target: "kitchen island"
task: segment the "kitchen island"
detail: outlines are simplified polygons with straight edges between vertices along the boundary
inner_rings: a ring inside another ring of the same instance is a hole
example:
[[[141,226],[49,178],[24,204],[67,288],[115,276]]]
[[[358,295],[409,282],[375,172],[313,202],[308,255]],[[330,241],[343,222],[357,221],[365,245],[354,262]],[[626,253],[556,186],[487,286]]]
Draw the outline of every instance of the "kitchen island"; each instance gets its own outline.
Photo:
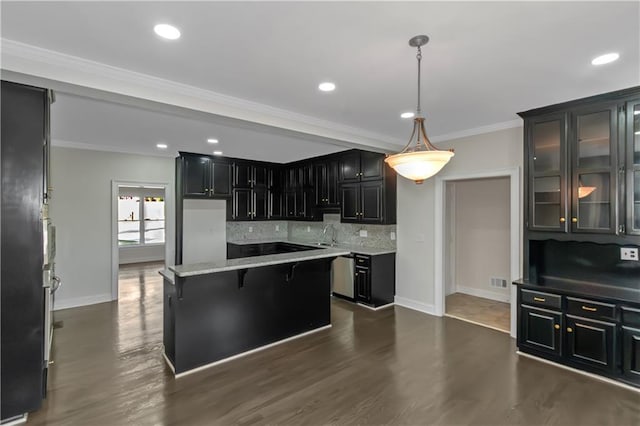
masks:
[[[292,252],[223,260],[214,262],[174,266],[160,273],[164,276],[164,344],[165,358],[177,376],[214,365],[282,341],[330,326],[330,273],[332,259],[350,253],[347,249],[319,248]]]

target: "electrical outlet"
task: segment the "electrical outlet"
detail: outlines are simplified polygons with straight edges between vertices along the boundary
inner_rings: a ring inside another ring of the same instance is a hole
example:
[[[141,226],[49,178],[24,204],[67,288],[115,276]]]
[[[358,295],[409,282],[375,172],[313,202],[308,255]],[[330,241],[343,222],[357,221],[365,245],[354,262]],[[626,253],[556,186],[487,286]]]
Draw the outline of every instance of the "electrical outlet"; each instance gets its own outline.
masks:
[[[276,232],[280,230],[280,226],[279,225],[275,225],[275,230]]]
[[[491,287],[503,288],[507,288],[507,283],[506,279],[494,277],[492,277],[491,280]]]
[[[311,227],[309,226],[307,226],[306,229],[307,232],[311,232]]]
[[[390,235],[390,239],[392,240],[396,240],[396,234],[395,232],[391,232]]]
[[[249,225],[248,232],[252,233],[253,232],[253,228],[254,227],[250,226]]]
[[[359,236],[362,237],[368,237],[368,231],[366,230],[360,230],[359,232]]]
[[[621,260],[625,260],[638,261],[639,259],[638,248],[625,247],[621,247],[620,250],[620,258]]]

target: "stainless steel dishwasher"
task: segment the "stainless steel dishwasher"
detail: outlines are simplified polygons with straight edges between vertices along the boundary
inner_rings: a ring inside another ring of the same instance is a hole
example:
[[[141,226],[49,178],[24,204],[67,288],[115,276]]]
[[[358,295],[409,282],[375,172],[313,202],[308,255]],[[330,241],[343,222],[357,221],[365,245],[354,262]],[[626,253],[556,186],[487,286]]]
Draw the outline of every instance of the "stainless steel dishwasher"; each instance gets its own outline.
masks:
[[[341,256],[332,261],[331,278],[332,293],[351,299],[354,298],[354,257],[350,255],[348,256]]]

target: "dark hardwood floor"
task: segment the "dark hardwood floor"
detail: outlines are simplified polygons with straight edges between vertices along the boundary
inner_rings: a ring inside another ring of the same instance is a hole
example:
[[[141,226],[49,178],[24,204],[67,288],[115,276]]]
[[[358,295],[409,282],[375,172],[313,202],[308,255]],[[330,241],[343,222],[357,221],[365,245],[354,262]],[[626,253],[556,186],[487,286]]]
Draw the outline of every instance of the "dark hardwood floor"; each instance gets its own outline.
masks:
[[[30,415],[28,424],[80,425],[343,424],[473,424],[496,425],[512,424],[597,425],[640,425],[640,394],[516,355],[515,343],[507,334],[449,318],[438,318],[400,307],[375,312],[336,299],[332,305],[332,328],[175,380],[162,359],[162,295],[159,265],[148,265],[123,267],[120,276],[120,301],[55,312],[55,320],[64,322],[63,328],[56,330],[48,397],[42,409]]]

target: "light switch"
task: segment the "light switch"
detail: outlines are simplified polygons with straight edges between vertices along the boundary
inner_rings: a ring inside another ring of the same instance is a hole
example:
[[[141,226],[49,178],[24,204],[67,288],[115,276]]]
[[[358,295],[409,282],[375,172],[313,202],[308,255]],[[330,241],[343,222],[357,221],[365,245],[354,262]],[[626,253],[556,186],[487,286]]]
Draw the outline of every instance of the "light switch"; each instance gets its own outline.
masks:
[[[275,228],[275,230],[276,232],[280,230],[279,224],[278,226],[276,223]]]
[[[390,235],[390,239],[392,240],[396,240],[396,234],[395,232],[391,232]]]
[[[310,226],[307,226],[306,230],[307,232],[311,232],[311,230]]]
[[[359,232],[359,236],[362,237],[368,237],[368,231],[366,230],[360,230]]]
[[[248,232],[252,233],[253,232],[253,228],[254,227],[250,226],[249,225]]]

